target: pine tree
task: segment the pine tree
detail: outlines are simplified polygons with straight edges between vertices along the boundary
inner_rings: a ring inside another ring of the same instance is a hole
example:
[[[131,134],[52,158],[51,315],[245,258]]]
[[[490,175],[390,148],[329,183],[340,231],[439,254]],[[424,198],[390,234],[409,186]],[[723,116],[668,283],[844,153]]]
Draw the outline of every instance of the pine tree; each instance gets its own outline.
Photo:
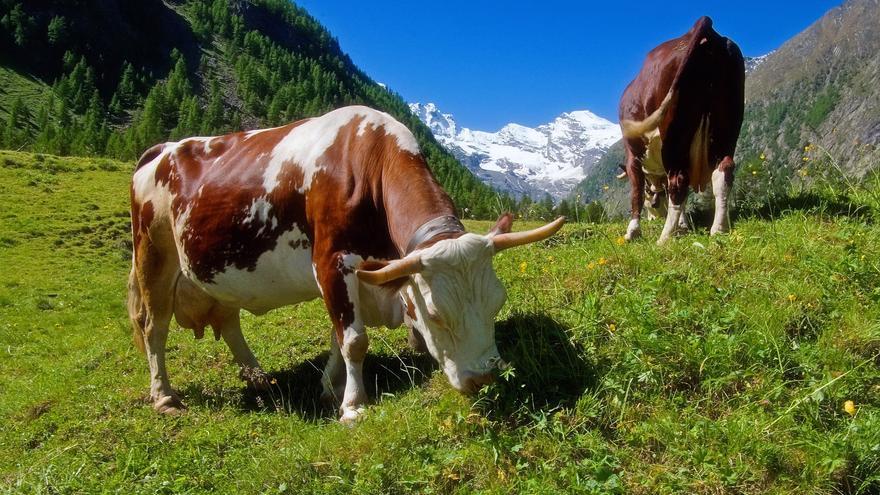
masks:
[[[211,87],[208,106],[206,109],[201,130],[202,135],[213,135],[218,133],[222,129],[223,121],[223,102],[222,93],[217,79],[211,81]]]
[[[68,27],[66,18],[61,16],[55,16],[50,21],[47,28],[47,36],[49,43],[56,46],[61,45],[66,41],[68,34]]]
[[[129,108],[135,103],[135,78],[136,78],[133,66],[129,62],[125,61],[123,65],[122,74],[117,88],[116,95],[118,95],[120,107]]]
[[[24,46],[27,41],[34,26],[35,22],[33,17],[26,14],[23,9],[21,4],[16,4],[13,9],[0,19],[0,27],[11,34],[16,45],[20,46]]]
[[[199,133],[200,130],[199,123],[202,111],[196,96],[190,96],[184,100],[180,108],[178,124],[172,132],[171,137],[172,140],[178,140],[184,137]]]

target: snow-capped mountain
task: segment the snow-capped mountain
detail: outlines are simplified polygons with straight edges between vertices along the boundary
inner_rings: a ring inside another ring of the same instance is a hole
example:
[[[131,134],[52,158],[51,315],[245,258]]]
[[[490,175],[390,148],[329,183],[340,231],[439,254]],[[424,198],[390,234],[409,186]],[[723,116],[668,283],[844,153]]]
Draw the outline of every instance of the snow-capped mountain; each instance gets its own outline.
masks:
[[[542,198],[546,192],[557,199],[566,197],[585,176],[590,169],[621,136],[618,125],[585,110],[563,113],[552,122],[533,128],[512,123],[493,133],[460,128],[452,115],[443,113],[433,104],[411,103],[410,108],[431,130],[438,141],[482,180],[492,186],[515,194]]]
[[[759,66],[771,55],[776,51],[774,50],[764,55],[755,57],[744,57],[745,70],[746,74],[753,72]]]

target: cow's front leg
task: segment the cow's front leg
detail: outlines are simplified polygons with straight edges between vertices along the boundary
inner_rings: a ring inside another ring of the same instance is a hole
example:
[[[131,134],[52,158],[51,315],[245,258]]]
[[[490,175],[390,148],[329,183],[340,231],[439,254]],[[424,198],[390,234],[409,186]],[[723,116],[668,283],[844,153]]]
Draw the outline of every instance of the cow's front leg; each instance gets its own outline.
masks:
[[[710,231],[710,235],[715,235],[721,233],[727,233],[729,230],[729,196],[733,181],[733,174],[735,166],[732,157],[726,156],[712,173],[713,192],[715,199],[715,211],[713,224]]]
[[[340,253],[325,258],[317,262],[315,267],[323,294],[324,300],[334,327],[335,334],[345,370],[345,383],[340,410],[340,421],[352,424],[363,412],[368,399],[363,379],[363,364],[368,348],[368,339],[363,321],[360,315],[358,286],[359,282],[355,274],[355,269],[361,259],[356,256]]]

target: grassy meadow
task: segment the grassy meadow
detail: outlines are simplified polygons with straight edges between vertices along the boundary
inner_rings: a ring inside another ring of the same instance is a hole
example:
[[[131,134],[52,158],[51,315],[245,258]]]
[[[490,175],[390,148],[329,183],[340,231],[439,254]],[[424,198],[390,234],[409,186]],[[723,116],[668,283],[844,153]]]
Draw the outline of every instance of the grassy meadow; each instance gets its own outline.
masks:
[[[0,151],[0,450],[0,493],[614,493],[784,493],[799,494],[880,493],[880,230],[876,203],[841,196],[832,201],[806,196],[763,215],[735,219],[733,234],[709,239],[705,228],[657,248],[660,222],[644,222],[645,241],[622,244],[623,223],[569,225],[547,242],[498,254],[494,264],[510,296],[495,325],[501,355],[514,366],[501,380],[470,399],[456,393],[430,359],[408,350],[404,329],[373,329],[366,373],[372,403],[364,420],[350,429],[319,403],[320,379],[331,331],[320,300],[243,320],[252,349],[277,382],[268,394],[246,389],[224,343],[173,328],[169,340],[169,374],[189,409],[182,417],[160,417],[149,407],[147,361],[133,346],[124,301],[130,258],[128,184],[133,164]],[[485,232],[491,222],[467,222],[468,229]]]

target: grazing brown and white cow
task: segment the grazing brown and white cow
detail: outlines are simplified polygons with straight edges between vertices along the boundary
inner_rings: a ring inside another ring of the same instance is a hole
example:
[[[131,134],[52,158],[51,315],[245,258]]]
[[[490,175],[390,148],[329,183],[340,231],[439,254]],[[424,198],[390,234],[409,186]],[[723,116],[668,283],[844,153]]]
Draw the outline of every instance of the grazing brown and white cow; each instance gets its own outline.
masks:
[[[323,375],[324,398],[341,399],[342,421],[354,421],[367,401],[361,369],[368,346],[365,326],[398,326],[404,321],[417,333],[456,389],[469,394],[489,382],[501,361],[494,339],[494,319],[507,296],[492,267],[492,255],[504,249],[547,238],[562,227],[563,218],[529,232],[509,233],[513,217],[505,215],[488,235],[467,234],[455,215],[452,202],[433,177],[410,130],[384,113],[355,105],[277,128],[155,145],[142,156],[134,175],[131,190],[133,243],[133,264],[129,282],[129,309],[136,343],[146,351],[151,375],[151,398],[157,411],[174,414],[184,407],[170,386],[165,365],[165,345],[171,316],[201,337],[208,324],[228,345],[245,378],[262,387],[266,378],[240,330],[240,308],[259,315],[274,308],[323,297],[332,322],[331,353]]]
[[[663,192],[668,195],[666,222],[658,243],[666,242],[677,230],[688,228],[683,214],[689,186],[701,192],[711,180],[715,197],[715,215],[710,234],[729,231],[728,201],[735,166],[733,157],[743,118],[744,106],[744,61],[740,50],[735,43],[713,31],[711,19],[702,16],[684,36],[663,43],[649,53],[638,76],[627,87],[620,102],[619,115],[626,151],[625,170],[631,185],[631,220],[624,237],[628,240],[640,236],[640,219],[647,179],[652,213],[662,213]]]

